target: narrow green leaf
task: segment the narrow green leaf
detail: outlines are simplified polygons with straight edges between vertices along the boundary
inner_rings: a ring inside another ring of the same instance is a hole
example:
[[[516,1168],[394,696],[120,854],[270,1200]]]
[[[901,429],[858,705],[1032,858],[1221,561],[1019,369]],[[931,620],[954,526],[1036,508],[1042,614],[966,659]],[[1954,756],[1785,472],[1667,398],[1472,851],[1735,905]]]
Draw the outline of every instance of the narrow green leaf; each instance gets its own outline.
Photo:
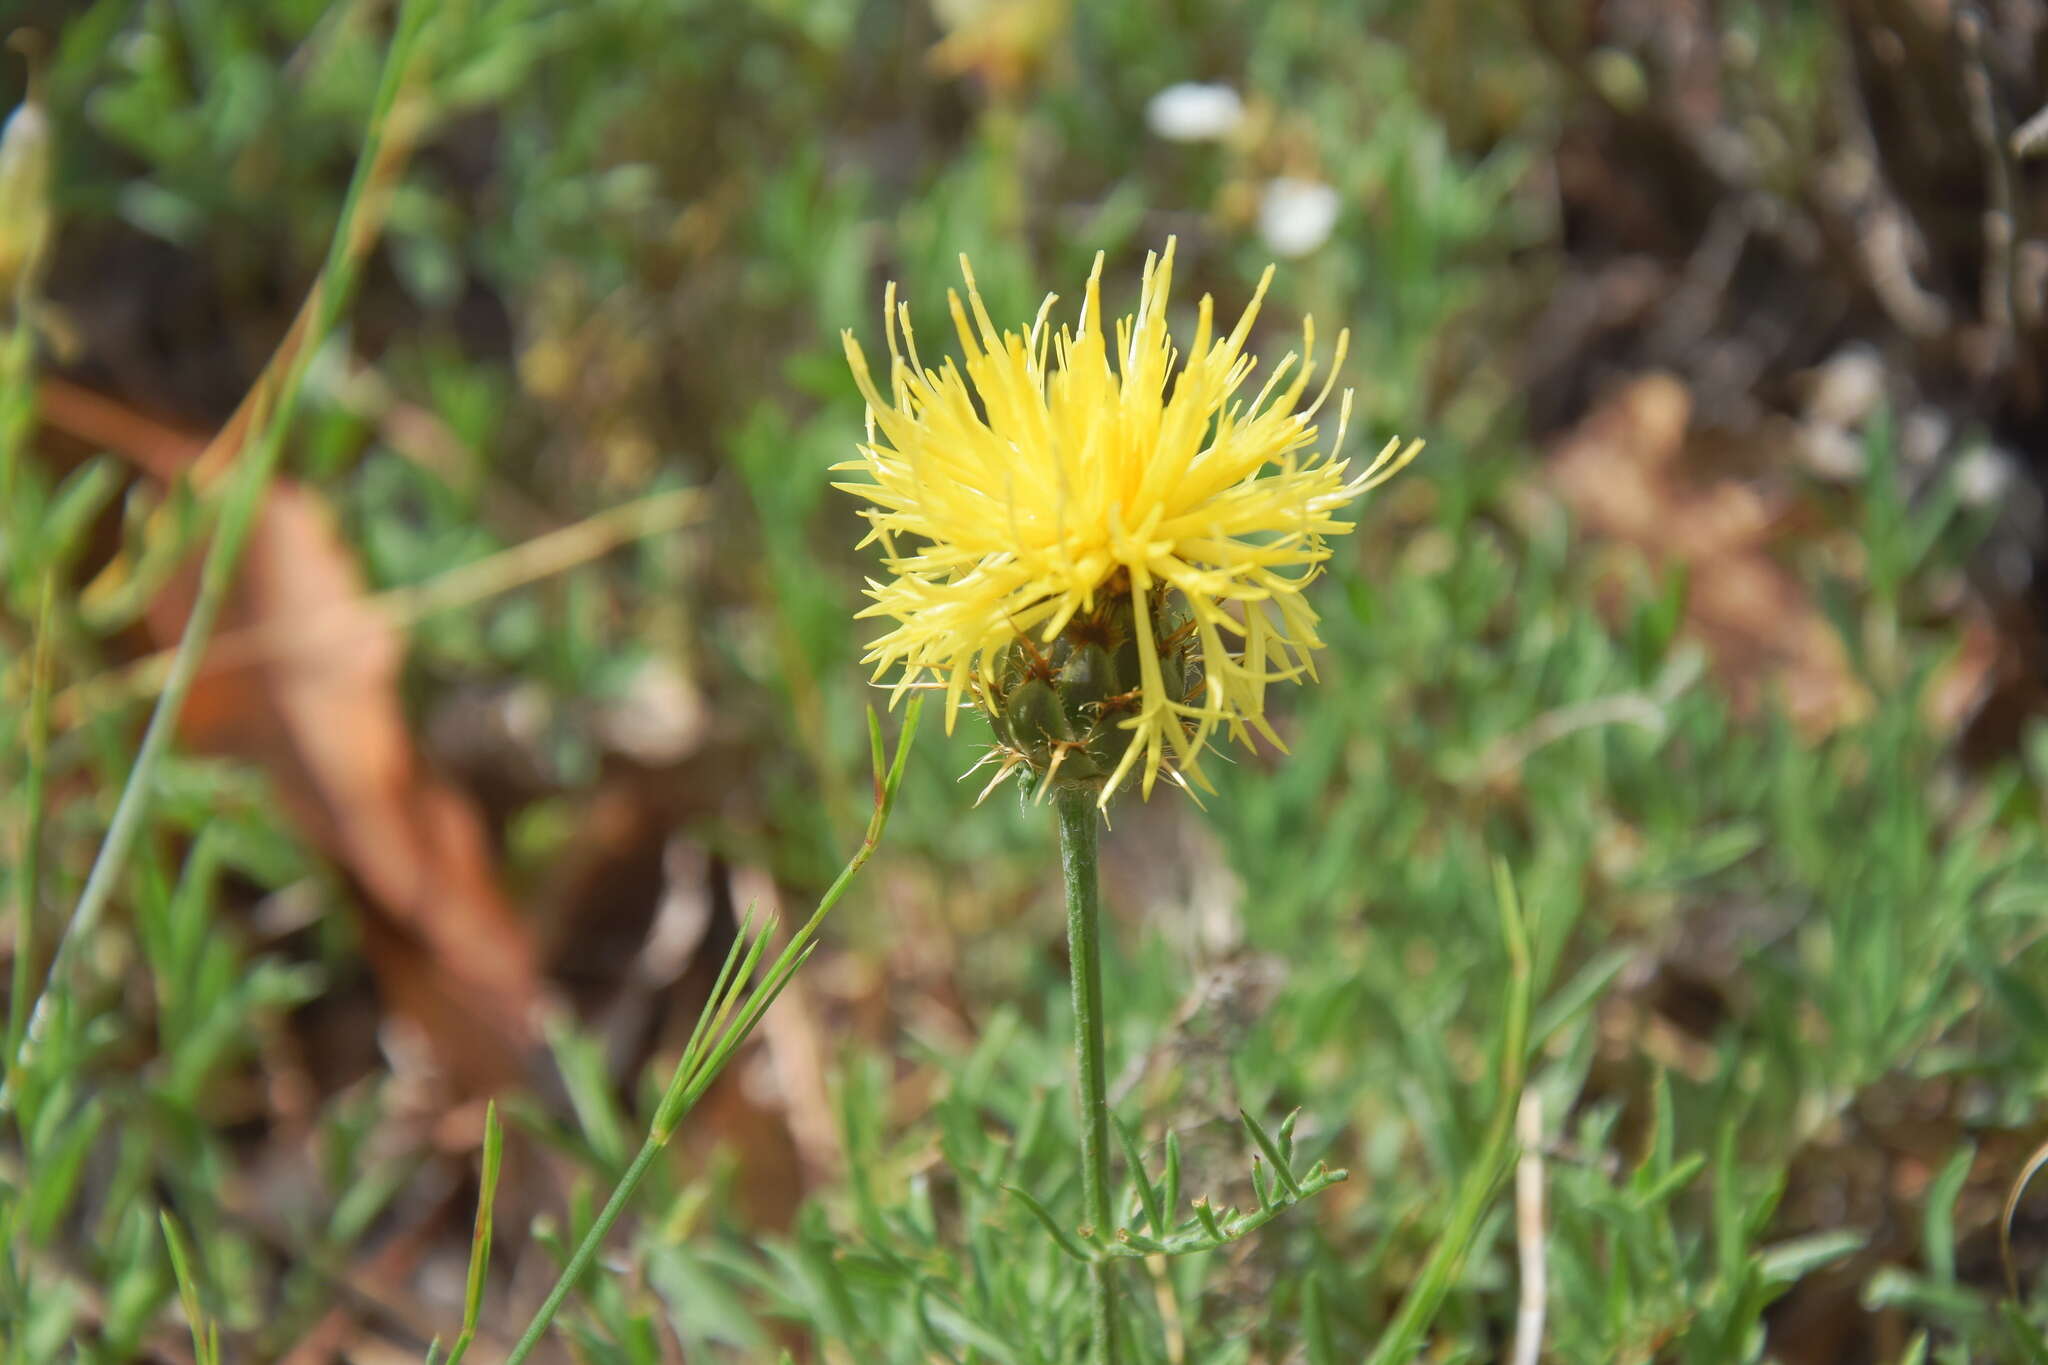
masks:
[[[1734,1282],[1750,1253],[1749,1240],[1745,1232],[1748,1220],[1741,1196],[1741,1173],[1736,1156],[1736,1125],[1731,1116],[1722,1122],[1717,1134],[1715,1158],[1711,1183],[1711,1223],[1718,1272],[1725,1281]],[[1668,1113],[1665,1118],[1667,1136],[1672,1127]]]
[[[176,1219],[168,1210],[159,1209],[159,1221],[167,1246],[182,1307],[193,1343],[195,1358],[199,1365],[218,1365],[218,1336],[203,1311],[197,1280],[193,1272],[190,1245]]]
[[[1303,1288],[1303,1328],[1304,1342],[1309,1365],[1336,1365],[1337,1357],[1320,1275],[1311,1271],[1306,1277]]]
[[[1024,1205],[1052,1237],[1061,1250],[1076,1260],[1085,1263],[1091,1263],[1098,1258],[1084,1248],[1080,1241],[1060,1225],[1037,1199],[1019,1187],[1006,1184],[1003,1189]]]
[[[1135,1186],[1147,1220],[1147,1225],[1156,1235],[1167,1231],[1166,1213],[1158,1187],[1153,1184],[1144,1168],[1139,1150],[1127,1127],[1120,1118],[1111,1114],[1111,1125],[1123,1149],[1132,1180]]]
[[[1924,1202],[1923,1252],[1930,1277],[1943,1284],[1954,1284],[1956,1276],[1955,1206],[1969,1175],[1976,1153],[1975,1144],[1965,1143],[1947,1162],[1928,1187]]]
[[[865,711],[870,742],[871,766],[876,789],[875,793],[877,804],[886,799],[886,786],[887,772],[885,751],[879,716],[871,704]]]
[[[1180,1144],[1177,1134],[1169,1128],[1165,1140],[1166,1151],[1164,1175],[1162,1183],[1162,1206],[1170,1217],[1179,1206],[1182,1182],[1182,1166]],[[1163,1223],[1160,1231],[1166,1230]]]
[[[1694,1152],[1680,1159],[1661,1177],[1651,1181],[1632,1194],[1632,1201],[1639,1210],[1655,1209],[1694,1181],[1708,1163],[1705,1154]]]
[[[716,1005],[724,998],[751,939],[757,907],[750,904],[743,913],[734,938],[728,949],[710,992],[681,1054],[684,1061],[679,1063],[677,1070],[678,1077],[686,1070],[688,1061],[697,1055],[716,1010]],[[680,1082],[673,1078],[669,1088],[674,1089]]]
[[[1522,1090],[1531,1007],[1532,969],[1525,921],[1505,862],[1495,861],[1495,889],[1510,966],[1509,994],[1500,1049],[1501,1085],[1485,1143],[1455,1191],[1450,1219],[1396,1314],[1369,1357],[1370,1365],[1389,1365],[1410,1360],[1423,1333],[1449,1291],[1477,1234],[1493,1193],[1505,1179],[1514,1162],[1513,1123]]]
[[[1620,973],[1642,953],[1639,947],[1615,946],[1597,955],[1577,971],[1565,985],[1549,993],[1532,1019],[1531,1036],[1534,1046],[1541,1048],[1562,1028],[1588,1008]]]
[[[1280,1147],[1246,1111],[1240,1109],[1240,1117],[1243,1126],[1272,1167],[1273,1175],[1293,1198],[1298,1200],[1302,1195],[1301,1185],[1289,1168],[1287,1159]],[[1291,1136],[1292,1118],[1290,1114],[1284,1130]]]
[[[924,697],[914,697],[907,707],[899,735],[898,745],[885,785],[884,813],[893,803],[907,766],[907,761],[918,726],[924,703]]]
[[[45,804],[55,632],[53,628],[55,576],[44,577],[31,666],[31,692],[26,740],[26,772],[22,793],[26,816],[15,874],[18,889],[6,1037],[7,1054],[3,1064],[9,1074],[20,1052],[27,1020],[36,950],[34,935],[40,907],[40,857]],[[14,1076],[0,1073],[0,1082],[12,1087]]]
[[[83,547],[83,534],[121,488],[123,480],[111,461],[106,456],[94,456],[77,468],[63,483],[37,528],[44,565],[61,573]]]
[[[503,1136],[493,1100],[487,1103],[481,1163],[479,1202],[473,1230],[472,1246],[468,1269],[462,1327],[446,1365],[460,1365],[476,1336],[492,1248],[494,1207],[502,1160]]]
[[[941,1332],[930,1316],[927,1285],[920,1283],[916,1286],[912,1299],[913,1312],[927,1347],[951,1365],[965,1365],[960,1356],[953,1351],[951,1339]],[[874,712],[870,709],[871,719]]]
[[[1853,1254],[1864,1246],[1868,1239],[1865,1234],[1851,1230],[1834,1230],[1794,1238],[1763,1250],[1758,1260],[1758,1271],[1765,1284],[1773,1287],[1791,1284],[1813,1271]]]
[[[747,1027],[736,1022],[728,1028],[734,1009],[740,1006],[742,1021],[747,1013],[740,1000],[759,998],[744,994],[772,935],[773,925],[765,916],[748,944],[744,930],[755,922],[751,907],[743,922],[743,932],[735,941],[734,950],[746,947],[728,978],[724,997],[707,1003],[692,1034],[698,1046],[681,1057],[656,1113],[653,1129],[657,1141],[665,1146],[684,1113],[744,1039]]]
[[[2027,1319],[2020,1305],[2009,1300],[2000,1302],[2000,1314],[2018,1357],[2029,1365],[2048,1365],[2048,1339]]]
[[[702,1014],[693,1037],[697,1046],[679,1063],[659,1104],[645,1143],[612,1191],[604,1207],[585,1230],[550,1291],[505,1360],[505,1365],[520,1365],[541,1342],[567,1298],[594,1261],[605,1238],[680,1121],[739,1048],[766,1009],[815,947],[815,931],[875,849],[886,823],[890,798],[906,764],[919,706],[912,701],[890,778],[862,845],[847,862],[801,929],[792,937],[764,979],[741,996],[772,933],[772,925],[763,925],[743,959],[730,954],[721,977],[725,995],[714,1011],[708,1003],[709,1023]],[[1079,1248],[1039,1207],[1033,1210],[1063,1247]],[[1020,1193],[1029,1207],[1036,1203]]]

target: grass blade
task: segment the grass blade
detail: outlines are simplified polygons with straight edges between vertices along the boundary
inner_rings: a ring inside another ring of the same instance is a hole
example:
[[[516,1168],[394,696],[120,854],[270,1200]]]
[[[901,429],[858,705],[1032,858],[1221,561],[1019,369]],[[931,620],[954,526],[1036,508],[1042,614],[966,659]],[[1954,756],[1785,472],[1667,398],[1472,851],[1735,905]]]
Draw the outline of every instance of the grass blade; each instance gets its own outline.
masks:
[[[6,1044],[9,1065],[18,1055],[27,1020],[34,958],[34,931],[40,898],[40,861],[48,761],[48,744],[54,644],[53,619],[55,578],[45,578],[39,609],[33,659],[26,745],[27,760],[23,791],[26,815],[16,866],[18,894]]]
[[[1092,1263],[1097,1258],[1086,1249],[1073,1234],[1062,1228],[1040,1201],[1020,1187],[1005,1185],[1004,1190],[1022,1203],[1052,1237],[1061,1250],[1074,1259],[1083,1263]]]
[[[1532,972],[1527,931],[1514,886],[1504,864],[1495,864],[1496,893],[1510,965],[1509,995],[1500,1050],[1501,1087],[1486,1139],[1476,1160],[1459,1185],[1450,1220],[1396,1315],[1368,1358],[1369,1365],[1389,1365],[1412,1358],[1419,1340],[1454,1282],[1494,1193],[1505,1178],[1514,1161],[1513,1126],[1525,1075],[1527,1038],[1531,1016]]]
[[[481,1166],[479,1197],[466,1285],[464,1316],[461,1330],[446,1365],[458,1365],[470,1348],[477,1331],[493,1241],[493,1211],[502,1162],[503,1135],[493,1101],[487,1104]]]

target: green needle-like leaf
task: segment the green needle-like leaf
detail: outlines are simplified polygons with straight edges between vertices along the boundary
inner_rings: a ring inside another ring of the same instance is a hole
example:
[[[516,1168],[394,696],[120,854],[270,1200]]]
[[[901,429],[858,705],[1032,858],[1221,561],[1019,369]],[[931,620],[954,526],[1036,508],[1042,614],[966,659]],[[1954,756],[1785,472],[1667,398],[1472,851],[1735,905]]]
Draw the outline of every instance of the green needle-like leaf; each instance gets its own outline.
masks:
[[[1121,1119],[1111,1115],[1111,1124],[1125,1155],[1131,1177],[1147,1220],[1147,1226],[1156,1234],[1162,1233],[1167,1229],[1166,1212],[1159,1188],[1151,1181],[1144,1168],[1139,1150],[1128,1129]]]
[[[487,1104],[481,1163],[479,1197],[466,1285],[463,1325],[446,1365],[460,1365],[476,1336],[492,1248],[494,1204],[502,1164],[503,1136],[494,1101]]]
[[[1289,1159],[1282,1149],[1247,1112],[1240,1110],[1241,1123],[1271,1167],[1274,1177],[1293,1199],[1298,1200],[1303,1196],[1302,1187],[1289,1168]],[[1291,1140],[1293,1114],[1283,1124],[1283,1133]]]
[[[1058,1223],[1040,1201],[1020,1187],[1005,1185],[1003,1189],[1026,1207],[1053,1238],[1063,1252],[1081,1263],[1091,1263],[1099,1258],[1084,1247],[1082,1243]]]

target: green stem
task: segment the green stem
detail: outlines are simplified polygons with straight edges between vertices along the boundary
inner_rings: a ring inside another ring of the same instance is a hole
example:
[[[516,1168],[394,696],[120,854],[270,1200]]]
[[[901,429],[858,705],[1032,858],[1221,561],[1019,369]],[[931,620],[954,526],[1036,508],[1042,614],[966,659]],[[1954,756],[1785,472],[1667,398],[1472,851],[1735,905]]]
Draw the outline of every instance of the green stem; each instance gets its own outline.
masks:
[[[34,929],[40,903],[40,849],[43,825],[52,679],[54,575],[45,576],[33,657],[27,739],[27,770],[23,789],[27,812],[17,862],[18,899],[12,977],[6,1028],[6,1066],[11,1068],[26,1026],[35,952]]]
[[[1090,1240],[1110,1237],[1113,1231],[1108,1172],[1108,1116],[1099,922],[1098,832],[1100,819],[1093,796],[1084,789],[1066,788],[1056,795],[1061,835],[1061,857],[1068,913],[1068,929],[1081,1125],[1083,1195]],[[1115,1327],[1115,1265],[1105,1257],[1089,1265],[1093,1352],[1097,1365],[1115,1365],[1118,1355]]]
[[[612,1226],[616,1222],[651,1165],[667,1144],[664,1134],[651,1133],[574,1252],[543,1304],[506,1359],[508,1365],[524,1361],[544,1336],[563,1303],[596,1256]]]
[[[819,927],[879,845],[903,777],[922,704],[914,699],[907,708],[894,758],[886,761],[879,723],[871,708],[868,717],[874,775],[874,806],[863,842],[809,916],[761,977],[754,976],[773,930],[765,925],[748,941],[754,918],[749,910],[655,1114],[647,1137],[526,1330],[505,1359],[505,1365],[521,1365],[540,1343],[567,1297],[590,1266],[606,1238],[659,1153],[666,1148],[681,1123],[737,1051],[813,949]],[[471,1292],[480,1297],[480,1281]]]

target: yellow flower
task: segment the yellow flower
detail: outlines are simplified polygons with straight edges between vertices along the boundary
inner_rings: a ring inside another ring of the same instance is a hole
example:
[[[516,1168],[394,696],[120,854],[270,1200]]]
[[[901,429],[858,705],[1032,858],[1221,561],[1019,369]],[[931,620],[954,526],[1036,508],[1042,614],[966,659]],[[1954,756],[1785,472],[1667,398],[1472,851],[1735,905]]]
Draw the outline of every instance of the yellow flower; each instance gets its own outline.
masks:
[[[859,614],[896,623],[866,654],[879,679],[896,670],[895,688],[944,686],[950,722],[970,692],[996,719],[1000,776],[1026,763],[1051,779],[1099,783],[1103,804],[1136,769],[1148,798],[1159,774],[1206,787],[1198,760],[1218,729],[1245,744],[1252,730],[1280,744],[1264,713],[1268,684],[1314,677],[1317,616],[1301,594],[1329,554],[1325,538],[1353,530],[1342,509],[1414,458],[1422,443],[1391,441],[1363,471],[1318,450],[1317,413],[1332,380],[1303,408],[1313,369],[1313,321],[1305,321],[1302,354],[1288,353],[1247,404],[1239,392],[1258,362],[1243,351],[1272,269],[1228,336],[1215,336],[1210,297],[1200,300],[1194,336],[1181,366],[1165,320],[1175,251],[1170,239],[1162,256],[1148,256],[1137,313],[1117,322],[1114,353],[1102,325],[1098,254],[1075,330],[1048,328],[1049,296],[1026,334],[996,330],[963,257],[967,302],[948,292],[963,359],[925,368],[892,285],[885,304],[891,370],[885,399],[850,331],[844,337],[849,364],[870,412],[860,458],[834,467],[868,479],[834,485],[861,498],[890,579],[869,584],[870,605]],[[1344,393],[1334,446],[1341,444],[1351,401]],[[1332,376],[1343,360],[1347,337],[1339,336]]]

